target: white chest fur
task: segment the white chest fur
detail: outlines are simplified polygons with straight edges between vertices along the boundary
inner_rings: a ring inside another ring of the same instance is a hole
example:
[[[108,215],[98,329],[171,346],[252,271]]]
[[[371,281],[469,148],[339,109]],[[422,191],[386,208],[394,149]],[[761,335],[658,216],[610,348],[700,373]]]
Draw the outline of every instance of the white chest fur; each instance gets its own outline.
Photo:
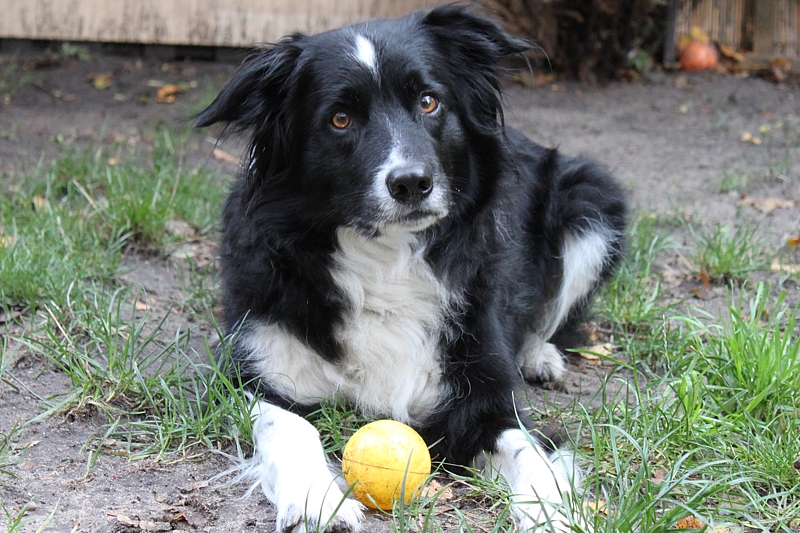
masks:
[[[415,236],[407,232],[389,233],[377,238],[365,238],[348,228],[340,228],[337,233],[340,247],[335,255],[334,280],[346,296],[349,306],[344,322],[334,333],[343,350],[343,359],[335,365],[326,362],[296,338],[275,325],[256,325],[243,339],[255,356],[261,375],[282,393],[304,403],[339,397],[353,403],[366,414],[379,414],[409,422],[422,417],[434,407],[441,394],[441,358],[439,343],[443,322],[451,298],[425,262]]]

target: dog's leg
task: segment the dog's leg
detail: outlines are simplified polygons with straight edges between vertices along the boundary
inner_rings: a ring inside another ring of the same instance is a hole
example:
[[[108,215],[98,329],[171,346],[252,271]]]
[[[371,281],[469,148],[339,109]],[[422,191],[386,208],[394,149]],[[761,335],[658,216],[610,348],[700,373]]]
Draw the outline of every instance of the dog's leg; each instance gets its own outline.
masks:
[[[547,314],[542,328],[538,331],[528,333],[522,347],[516,356],[524,377],[529,380],[556,381],[563,379],[565,367],[562,355],[556,347],[547,341],[567,318],[574,307],[583,303],[599,283],[604,269],[611,258],[612,239],[607,232],[590,229],[579,235],[570,234],[565,237],[561,252],[562,268],[562,280],[557,296],[547,307]]]
[[[253,430],[256,449],[252,469],[268,498],[277,508],[276,532],[281,533],[300,533],[323,532],[350,533],[358,530],[363,514],[359,503],[351,499],[345,499],[329,469],[317,430],[305,419],[264,401],[259,401],[253,409],[254,423]]]
[[[570,525],[579,522],[579,518],[569,508],[575,505],[574,501],[565,503],[565,494],[573,494],[573,487],[579,484],[569,452],[556,452],[548,457],[535,440],[520,429],[509,429],[502,432],[497,440],[495,452],[491,455],[489,464],[492,475],[501,475],[507,480],[512,492],[512,514],[517,522],[519,532],[534,531],[538,533],[551,532],[559,533],[572,531]],[[589,531],[586,524],[582,524],[585,531]]]
[[[523,375],[529,381],[559,381],[563,379],[566,368],[563,356],[556,346],[545,341],[540,334],[529,333],[517,355],[517,360]]]

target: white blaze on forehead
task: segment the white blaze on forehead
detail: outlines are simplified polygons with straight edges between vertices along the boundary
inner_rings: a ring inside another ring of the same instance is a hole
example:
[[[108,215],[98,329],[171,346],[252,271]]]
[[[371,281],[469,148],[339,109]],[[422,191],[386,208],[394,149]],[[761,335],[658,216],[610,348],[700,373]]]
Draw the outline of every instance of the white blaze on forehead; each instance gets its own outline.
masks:
[[[362,35],[358,34],[355,41],[356,47],[354,54],[355,59],[360,62],[377,75],[377,61],[376,52],[373,44],[369,39]]]

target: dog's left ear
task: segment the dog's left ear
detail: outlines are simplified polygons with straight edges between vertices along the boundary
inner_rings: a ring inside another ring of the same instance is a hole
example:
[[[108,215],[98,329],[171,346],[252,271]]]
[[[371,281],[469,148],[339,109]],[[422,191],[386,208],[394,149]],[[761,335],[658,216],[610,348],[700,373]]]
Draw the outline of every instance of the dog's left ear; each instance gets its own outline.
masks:
[[[422,21],[439,41],[439,45],[451,52],[457,54],[459,60],[464,59],[477,62],[482,66],[491,67],[495,66],[503,59],[531,49],[531,45],[526,41],[513,37],[492,20],[472,13],[464,5],[450,4],[435,8],[426,14]]]
[[[464,102],[478,105],[482,112],[497,116],[501,113],[497,96],[500,91],[499,76],[505,59],[519,54],[533,47],[526,41],[513,37],[492,20],[472,13],[464,6],[451,4],[435,8],[425,15],[421,21],[423,28],[428,30],[442,59],[448,67],[443,76],[450,74],[452,83],[458,83],[460,93],[466,92],[474,97],[472,102]]]

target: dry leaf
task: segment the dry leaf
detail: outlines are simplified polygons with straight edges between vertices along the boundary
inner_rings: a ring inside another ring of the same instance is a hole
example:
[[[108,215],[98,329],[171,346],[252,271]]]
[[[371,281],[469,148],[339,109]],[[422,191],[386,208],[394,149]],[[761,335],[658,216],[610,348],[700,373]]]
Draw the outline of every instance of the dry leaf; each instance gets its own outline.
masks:
[[[736,62],[742,62],[745,58],[744,54],[740,53],[730,46],[726,45],[720,45],[719,50],[722,56],[733,60]]]
[[[43,196],[39,195],[37,195],[33,197],[32,202],[34,209],[40,209],[46,206],[47,204],[47,200],[45,200]]]
[[[171,235],[186,238],[190,238],[194,236],[195,232],[191,225],[185,221],[178,219],[174,219],[166,222],[165,225],[165,230]]]
[[[126,525],[134,526],[139,521],[135,521],[128,517],[120,513],[113,511],[106,511],[106,515],[114,517],[120,522]]]
[[[577,351],[582,358],[589,360],[598,360],[605,356],[610,356],[613,352],[613,346],[609,343],[600,343],[587,348],[579,348]]]
[[[156,96],[156,101],[160,103],[173,103],[175,100],[177,94],[183,92],[183,90],[181,87],[171,84],[167,84],[162,87],[158,89]]]
[[[202,481],[197,481],[189,485],[180,488],[180,491],[186,493],[191,492],[195,490],[204,488],[208,487],[210,481],[204,480],[200,480]]]
[[[774,272],[782,272],[790,274],[795,274],[800,273],[800,265],[794,264],[789,264],[785,265],[781,264],[779,260],[775,259],[771,264],[770,269]]]
[[[761,139],[757,137],[755,137],[751,134],[748,132],[744,132],[740,138],[741,142],[748,142],[756,145],[760,145],[761,143]]]
[[[190,525],[197,529],[204,529],[207,524],[207,519],[199,512],[192,509],[187,509],[181,517],[184,520]]]
[[[16,310],[12,310],[4,313],[0,313],[0,324],[9,323],[24,314],[20,311]],[[4,237],[0,236],[0,248],[4,247],[3,242]]]
[[[790,237],[787,242],[789,247],[794,247],[800,245],[800,236],[796,236],[798,237]]]
[[[784,209],[792,209],[796,207],[796,202],[792,200],[785,200],[773,198],[753,198],[742,194],[741,199],[742,203],[749,205],[762,212],[763,213],[769,213],[777,209],[783,208]]]
[[[775,58],[770,60],[770,67],[774,70],[779,70],[783,72],[788,72],[792,70],[792,63],[788,59],[784,58]]]
[[[171,531],[173,526],[168,522],[158,522],[146,520],[135,520],[130,518],[123,514],[112,511],[106,511],[106,515],[115,517],[120,523],[146,531]]]
[[[688,516],[681,519],[675,524],[674,529],[688,529],[692,528],[701,529],[706,526],[702,521],[692,516]]]
[[[11,236],[4,236],[0,235],[0,248],[10,247],[13,242],[13,237]]]
[[[607,501],[602,500],[592,501],[584,502],[584,507],[595,514],[601,514],[608,515]]]
[[[679,52],[686,48],[693,40],[689,35],[682,35],[679,39],[677,46]]]
[[[111,74],[92,74],[89,78],[92,84],[95,89],[100,91],[108,89],[112,84]]]
[[[218,160],[229,162],[237,164],[240,162],[240,158],[218,148],[213,149],[213,157]]]
[[[146,304],[142,302],[138,301],[136,301],[135,305],[135,309],[138,311],[145,311],[150,309],[150,307]]]
[[[693,26],[691,29],[691,40],[701,42],[707,44],[711,41],[707,33],[701,28],[697,26]]]
[[[652,471],[652,477],[650,481],[655,484],[659,484],[663,482],[665,478],[668,471],[665,469],[657,469]]]
[[[432,498],[438,496],[438,501],[448,501],[454,498],[453,493],[449,485],[444,487],[436,480],[432,480],[427,486],[423,488],[420,495],[424,498]]]

